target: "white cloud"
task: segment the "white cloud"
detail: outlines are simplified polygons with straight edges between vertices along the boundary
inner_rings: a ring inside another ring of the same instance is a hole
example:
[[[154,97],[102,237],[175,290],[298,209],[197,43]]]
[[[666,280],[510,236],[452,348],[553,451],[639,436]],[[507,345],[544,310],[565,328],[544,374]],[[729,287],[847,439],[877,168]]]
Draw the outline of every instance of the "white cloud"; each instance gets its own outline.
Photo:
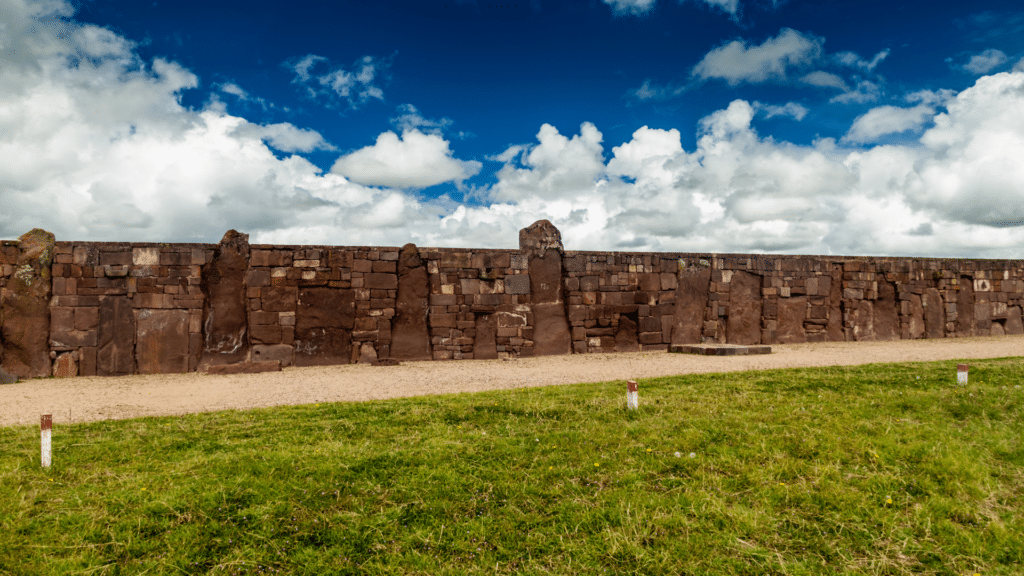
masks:
[[[877,100],[881,94],[881,90],[877,83],[865,80],[858,82],[856,89],[841,94],[830,99],[830,103],[861,104]]]
[[[844,91],[849,91],[849,87],[838,75],[822,71],[814,71],[800,78],[801,82],[812,85],[822,87],[830,87],[837,88]]]
[[[760,83],[772,80],[786,80],[786,68],[809,64],[819,57],[821,53],[823,41],[789,28],[783,28],[777,37],[770,38],[760,45],[748,48],[743,40],[735,40],[712,50],[694,67],[691,75],[700,79],[711,79],[716,78],[726,80],[732,87],[744,82]]]
[[[641,16],[646,15],[653,10],[658,0],[603,0],[604,3],[612,7],[613,16],[617,17],[626,15]],[[739,9],[739,0],[697,0],[710,7],[721,10],[735,17]]]
[[[836,62],[841,65],[853,68],[859,68],[868,71],[873,71],[875,67],[889,55],[890,49],[884,49],[875,55],[870,62],[861,58],[855,53],[847,51],[834,54],[832,58]]]
[[[1012,69],[1013,72],[1024,72],[1024,58],[1021,58],[1014,66]]]
[[[394,122],[402,127],[402,137],[385,131],[375,143],[338,159],[339,173],[324,173],[297,154],[279,160],[263,140],[298,151],[327,146],[317,132],[289,125],[260,126],[230,114],[216,97],[201,111],[180,106],[182,92],[199,86],[199,78],[176,63],[162,60],[144,63],[111,36],[99,44],[110,47],[105,56],[80,58],[82,36],[42,26],[31,33],[30,7],[22,0],[6,0],[12,8],[3,41],[18,44],[18,55],[0,67],[0,222],[0,238],[14,238],[35,227],[47,228],[63,240],[217,242],[230,227],[250,234],[254,243],[400,246],[411,241],[420,246],[516,248],[519,229],[545,217],[561,229],[566,249],[818,254],[1017,258],[1024,243],[1024,226],[1003,224],[1024,220],[1024,72],[984,76],[962,92],[918,91],[903,97],[920,108],[945,108],[915,145],[860,147],[825,137],[805,147],[760,136],[750,124],[756,113],[803,116],[803,108],[793,102],[778,106],[736,100],[699,121],[695,149],[682,149],[680,129],[637,128],[628,142],[614,143],[606,160],[600,130],[588,121],[575,134],[562,135],[554,125],[542,124],[533,143],[513,144],[489,159],[505,162],[494,185],[477,191],[486,204],[472,207],[445,197],[428,200],[395,188],[463,180],[481,167],[454,157],[440,131],[448,120],[426,120],[412,106],[403,106]],[[858,135],[891,130],[920,116],[898,111],[886,118],[854,122]],[[213,88],[220,93],[243,93],[227,84]],[[70,13],[67,3],[52,6]]]
[[[984,74],[1008,61],[1007,55],[1001,51],[996,49],[987,49],[980,53],[972,56],[967,63],[956,67],[977,75]],[[947,59],[948,62],[953,59]]]
[[[331,168],[331,173],[343,175],[352,181],[369,186],[424,188],[450,181],[462,181],[475,175],[481,170],[482,163],[474,161],[463,161],[453,158],[447,142],[441,136],[424,134],[416,129],[409,129],[402,133],[402,140],[393,132],[388,131],[379,135],[375,145],[369,146],[340,157]]]
[[[320,75],[311,74],[312,69],[322,62],[328,62],[327,58],[312,54],[296,59],[284,61],[283,66],[293,72],[295,76],[291,83],[303,85],[307,97],[314,99],[326,99],[328,103],[339,97],[345,100],[350,108],[355,109],[371,99],[383,100],[383,91],[373,83],[375,78],[389,68],[396,53],[386,58],[380,59],[369,56],[365,56],[356,61],[355,70],[349,72],[339,67]],[[316,88],[313,81],[323,88]]]
[[[764,111],[766,119],[780,115],[791,116],[798,121],[802,120],[809,111],[807,108],[797,103],[790,102],[782,106],[769,105],[755,102],[753,107],[759,111]]]
[[[928,105],[923,104],[910,108],[902,108],[887,105],[873,108],[856,119],[847,133],[843,138],[844,141],[865,143],[874,141],[880,136],[919,129],[930,120],[934,113],[934,109]]]

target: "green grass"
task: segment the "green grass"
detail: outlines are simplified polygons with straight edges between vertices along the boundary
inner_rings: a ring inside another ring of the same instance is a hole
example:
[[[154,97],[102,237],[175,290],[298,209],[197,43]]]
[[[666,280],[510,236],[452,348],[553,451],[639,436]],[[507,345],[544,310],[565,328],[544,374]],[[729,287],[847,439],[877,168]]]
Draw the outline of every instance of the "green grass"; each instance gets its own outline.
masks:
[[[1024,561],[1024,452],[1022,414],[1024,358],[972,360],[968,386],[956,385],[956,361],[709,374],[640,380],[640,411],[626,410],[625,381],[358,403],[340,403],[54,426],[54,466],[41,469],[38,425],[0,428],[0,573],[21,574],[745,574],[895,574],[1020,575]]]

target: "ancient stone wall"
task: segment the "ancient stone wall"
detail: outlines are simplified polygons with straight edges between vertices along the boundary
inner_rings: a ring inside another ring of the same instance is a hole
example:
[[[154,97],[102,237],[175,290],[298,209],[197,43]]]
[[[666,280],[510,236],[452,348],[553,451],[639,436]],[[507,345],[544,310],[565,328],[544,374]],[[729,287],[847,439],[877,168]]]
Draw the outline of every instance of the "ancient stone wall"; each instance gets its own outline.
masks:
[[[0,242],[0,365],[18,377],[176,373],[236,367],[243,364],[312,366],[366,362],[518,357],[553,354],[664,350],[670,345],[702,342],[761,344],[1023,334],[1021,309],[1024,298],[1024,262],[1013,260],[955,260],[829,256],[788,256],[564,251],[558,230],[544,220],[520,232],[520,250],[417,248],[248,245],[248,235],[229,230],[220,244],[182,244],[55,242],[47,232],[36,229],[15,242]]]

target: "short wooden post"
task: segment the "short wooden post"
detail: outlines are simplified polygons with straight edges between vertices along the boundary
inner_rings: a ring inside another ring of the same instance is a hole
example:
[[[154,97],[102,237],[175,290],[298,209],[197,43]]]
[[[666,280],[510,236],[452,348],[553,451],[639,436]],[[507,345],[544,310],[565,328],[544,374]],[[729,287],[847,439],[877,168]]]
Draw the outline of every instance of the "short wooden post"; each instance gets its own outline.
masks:
[[[41,457],[42,467],[51,467],[51,443],[52,417],[49,413],[41,416]]]
[[[638,385],[636,381],[632,380],[627,380],[627,402],[630,410],[638,410]]]
[[[968,382],[968,370],[969,366],[965,364],[957,364],[957,377],[959,385],[966,385]]]

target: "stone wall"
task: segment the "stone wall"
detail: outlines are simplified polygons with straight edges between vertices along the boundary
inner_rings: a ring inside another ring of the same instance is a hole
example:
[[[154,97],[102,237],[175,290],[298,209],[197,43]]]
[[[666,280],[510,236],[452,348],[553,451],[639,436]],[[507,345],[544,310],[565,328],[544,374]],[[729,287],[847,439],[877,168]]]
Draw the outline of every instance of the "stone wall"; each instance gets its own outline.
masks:
[[[1023,334],[1021,308],[1024,297],[1024,262],[992,260],[564,251],[558,231],[545,220],[521,231],[519,250],[424,248],[248,245],[248,236],[230,230],[219,244],[54,242],[52,234],[36,229],[14,242],[0,241],[0,365],[18,377],[145,374],[207,371],[214,367],[264,361],[303,366],[398,360],[486,359],[543,355],[667,349],[669,345],[702,342],[761,344]]]

